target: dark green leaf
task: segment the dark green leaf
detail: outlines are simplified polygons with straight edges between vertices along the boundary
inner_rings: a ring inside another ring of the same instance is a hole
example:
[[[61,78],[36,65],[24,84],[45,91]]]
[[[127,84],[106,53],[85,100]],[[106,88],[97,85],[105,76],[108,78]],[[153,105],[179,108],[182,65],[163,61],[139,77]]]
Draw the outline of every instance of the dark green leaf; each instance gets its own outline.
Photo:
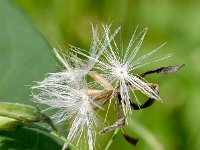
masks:
[[[59,150],[63,147],[56,142],[50,137],[43,133],[38,132],[38,131],[22,128],[22,129],[17,130],[14,132],[0,131],[0,149],[3,150],[13,149],[16,150]]]

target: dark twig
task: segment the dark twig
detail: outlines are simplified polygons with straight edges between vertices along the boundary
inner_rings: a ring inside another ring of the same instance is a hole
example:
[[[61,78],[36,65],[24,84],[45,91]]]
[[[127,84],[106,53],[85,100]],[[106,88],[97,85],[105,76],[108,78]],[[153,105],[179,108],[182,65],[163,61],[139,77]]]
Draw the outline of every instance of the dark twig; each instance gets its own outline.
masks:
[[[145,77],[146,75],[155,73],[160,74],[171,74],[175,73],[179,70],[183,68],[185,65],[184,63],[183,65],[179,66],[171,66],[163,67],[156,69],[145,72],[139,75],[138,77],[141,78]]]
[[[135,110],[143,109],[148,107],[152,105],[154,103],[155,99],[153,99],[149,98],[144,104],[140,105],[137,104],[133,102],[129,103],[131,104],[131,108]]]
[[[124,128],[121,128],[121,132],[124,137],[128,143],[132,144],[132,145],[136,146],[136,145],[139,140],[140,139],[129,136],[125,131]]]
[[[125,124],[125,118],[121,118],[113,124],[103,129],[100,133],[100,134],[104,134],[111,131],[115,130],[115,129],[123,127]]]
[[[155,99],[149,98],[144,104],[140,105],[135,103],[131,100],[130,101],[130,105],[132,109],[137,110],[146,108],[150,106],[154,103]],[[120,92],[119,94],[118,92],[118,97],[121,98]]]

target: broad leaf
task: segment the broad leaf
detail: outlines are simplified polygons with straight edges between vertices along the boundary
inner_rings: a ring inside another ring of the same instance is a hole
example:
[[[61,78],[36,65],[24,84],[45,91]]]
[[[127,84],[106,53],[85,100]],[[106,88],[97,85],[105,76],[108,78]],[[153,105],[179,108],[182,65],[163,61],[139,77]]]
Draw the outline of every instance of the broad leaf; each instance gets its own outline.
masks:
[[[15,102],[30,103],[31,95],[30,85],[34,85],[33,81],[43,80],[42,79],[46,73],[51,72],[55,72],[57,69],[55,60],[52,51],[52,49],[44,38],[32,24],[24,15],[22,12],[12,5],[11,1],[7,0],[1,0],[0,3],[0,65],[0,97],[1,101],[10,101]]]

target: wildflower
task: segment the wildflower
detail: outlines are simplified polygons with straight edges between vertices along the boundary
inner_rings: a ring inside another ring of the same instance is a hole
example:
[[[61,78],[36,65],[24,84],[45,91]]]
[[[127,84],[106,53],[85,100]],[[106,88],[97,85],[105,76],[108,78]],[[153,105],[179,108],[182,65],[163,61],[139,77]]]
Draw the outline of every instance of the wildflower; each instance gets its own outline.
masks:
[[[55,55],[64,67],[65,71],[54,73],[49,73],[45,79],[32,87],[33,91],[33,97],[35,98],[35,102],[47,105],[50,107],[46,110],[55,110],[57,111],[52,117],[57,124],[68,120],[72,120],[71,126],[67,138],[70,141],[77,139],[77,146],[80,142],[82,136],[89,150],[93,150],[96,139],[96,133],[95,129],[97,125],[97,116],[94,111],[94,109],[99,108],[110,99],[111,100],[118,93],[120,93],[122,106],[125,117],[130,108],[130,100],[129,92],[133,93],[139,107],[139,101],[135,94],[134,90],[138,90],[150,98],[160,101],[161,99],[158,94],[150,87],[148,82],[145,81],[137,75],[133,75],[135,70],[146,65],[168,57],[168,56],[152,60],[149,62],[146,61],[147,58],[157,51],[160,47],[146,54],[135,60],[134,59],[142,44],[147,30],[146,28],[136,36],[136,31],[135,31],[125,51],[119,48],[114,39],[115,35],[119,32],[120,28],[117,28],[111,35],[110,26],[104,26],[103,24],[104,31],[103,35],[100,35],[97,29],[92,26],[93,38],[89,51],[84,50],[74,46],[69,46],[70,51],[69,55],[59,52],[54,47],[53,51]],[[105,88],[102,90],[96,89],[91,89],[91,82],[87,82],[86,78],[89,74],[94,80],[94,83],[99,83]],[[67,148],[67,144],[64,144],[63,149]],[[79,58],[78,55],[82,55],[83,59]]]
[[[131,38],[129,43],[125,51],[124,50],[119,48],[119,47],[116,43],[114,37],[118,32],[120,29],[120,27],[115,30],[113,34],[111,34],[110,29],[108,26],[104,26],[105,38],[107,42],[108,45],[103,54],[98,61],[98,62],[95,68],[97,68],[103,77],[107,80],[113,85],[114,89],[114,91],[119,90],[119,92],[121,96],[121,102],[124,113],[124,114],[128,114],[127,113],[130,108],[130,100],[129,91],[132,91],[139,106],[139,101],[135,94],[134,90],[138,90],[140,91],[147,96],[156,100],[161,101],[161,99],[157,93],[149,86],[148,82],[146,82],[142,79],[136,75],[133,75],[135,70],[141,67],[146,65],[168,57],[170,56],[168,55],[164,57],[152,60],[149,62],[146,61],[149,56],[150,56],[158,50],[161,46],[154,50],[142,56],[135,60],[134,59],[142,44],[147,30],[147,28],[146,28],[141,32],[137,35],[136,34],[136,29],[135,31]],[[133,45],[137,45],[134,48]]]

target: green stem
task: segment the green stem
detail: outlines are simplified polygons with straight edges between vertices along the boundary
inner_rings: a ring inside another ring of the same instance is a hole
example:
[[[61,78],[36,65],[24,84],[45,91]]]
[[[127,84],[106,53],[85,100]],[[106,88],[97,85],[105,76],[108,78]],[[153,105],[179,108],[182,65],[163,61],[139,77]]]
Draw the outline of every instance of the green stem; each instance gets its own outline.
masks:
[[[116,136],[119,131],[119,128],[117,128],[113,134],[106,147],[105,150],[108,150],[111,145],[113,142]]]

